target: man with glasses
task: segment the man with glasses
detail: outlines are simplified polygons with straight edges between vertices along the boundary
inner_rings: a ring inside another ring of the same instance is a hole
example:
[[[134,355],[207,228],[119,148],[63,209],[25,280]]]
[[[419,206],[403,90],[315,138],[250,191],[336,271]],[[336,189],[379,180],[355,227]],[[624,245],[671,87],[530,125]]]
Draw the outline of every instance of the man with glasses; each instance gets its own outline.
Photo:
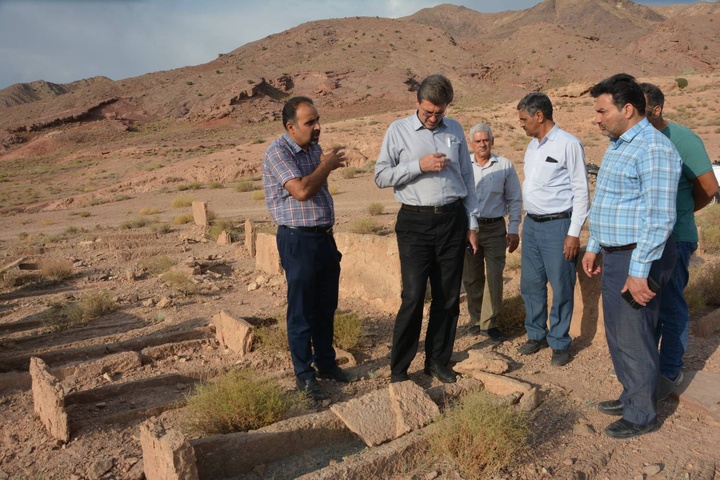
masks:
[[[394,326],[391,356],[391,383],[408,380],[408,370],[419,345],[426,288],[429,279],[432,297],[425,343],[425,373],[445,383],[456,382],[456,375],[449,365],[456,333],[464,252],[467,244],[475,251],[477,220],[470,215],[475,204],[473,174],[463,128],[458,122],[445,116],[445,112],[453,97],[453,89],[450,81],[442,75],[432,75],[422,80],[417,93],[417,110],[413,115],[393,122],[387,130],[375,168],[375,181],[379,188],[393,187],[396,198],[401,205],[395,226],[401,265],[402,286],[401,303]]]

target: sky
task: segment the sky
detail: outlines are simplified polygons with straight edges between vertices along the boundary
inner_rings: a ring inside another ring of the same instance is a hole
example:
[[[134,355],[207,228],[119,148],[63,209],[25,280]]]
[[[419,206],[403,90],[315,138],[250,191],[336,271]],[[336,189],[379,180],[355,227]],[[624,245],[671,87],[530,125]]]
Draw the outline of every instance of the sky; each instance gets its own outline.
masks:
[[[57,83],[66,83],[99,75],[118,80],[153,72],[206,63],[245,44],[314,20],[360,16],[395,18],[410,15],[421,9],[447,3],[464,6],[482,12],[526,9],[540,2],[536,0],[306,0],[295,2],[284,0],[0,0],[0,90],[13,84],[42,80]],[[661,5],[683,3],[696,3],[697,0],[634,0],[643,5]]]

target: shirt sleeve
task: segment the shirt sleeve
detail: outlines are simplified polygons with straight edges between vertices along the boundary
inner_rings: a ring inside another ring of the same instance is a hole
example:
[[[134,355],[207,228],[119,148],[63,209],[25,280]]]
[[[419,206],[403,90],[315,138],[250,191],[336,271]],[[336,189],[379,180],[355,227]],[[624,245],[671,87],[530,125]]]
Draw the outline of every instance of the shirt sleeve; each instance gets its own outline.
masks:
[[[567,161],[566,165],[571,182],[571,188],[573,195],[573,208],[568,236],[579,237],[581,229],[587,217],[589,208],[589,192],[584,150],[581,144],[577,142],[570,142],[567,148],[566,155]]]
[[[303,175],[294,159],[294,157],[289,150],[278,145],[277,145],[267,153],[267,166],[274,177],[278,179],[280,185],[284,186],[287,181],[297,178],[301,178]]]
[[[408,183],[422,173],[419,164],[419,158],[409,162],[400,163],[400,151],[402,143],[399,138],[401,132],[398,131],[397,124],[395,123],[388,128],[381,147],[380,153],[375,166],[375,183],[379,188],[396,187]]]
[[[676,218],[676,202],[678,183],[682,162],[675,148],[660,146],[651,146],[645,156],[641,157],[638,167],[643,203],[646,207],[645,217],[646,221],[636,248],[632,255],[628,275],[640,278],[647,278],[652,262],[661,257],[665,243],[672,231]]]
[[[506,176],[504,193],[508,208],[509,217],[508,228],[508,233],[513,234],[518,234],[521,221],[522,209],[522,193],[518,175],[512,163],[508,161],[507,175]]]

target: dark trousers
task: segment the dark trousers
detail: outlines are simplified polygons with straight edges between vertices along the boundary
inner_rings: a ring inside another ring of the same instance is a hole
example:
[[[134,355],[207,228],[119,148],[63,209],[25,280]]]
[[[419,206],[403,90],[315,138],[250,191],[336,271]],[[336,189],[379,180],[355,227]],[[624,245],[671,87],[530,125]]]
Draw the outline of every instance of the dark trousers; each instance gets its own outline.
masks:
[[[633,309],[621,296],[621,291],[627,279],[632,250],[603,252],[602,278],[601,282],[606,336],[613,364],[617,377],[624,388],[619,400],[623,403],[623,418],[633,423],[645,425],[656,422],[656,398],[655,393],[659,372],[659,357],[655,335],[658,319],[662,290],[644,307]],[[650,271],[650,276],[661,285],[666,284],[672,274],[676,259],[675,243],[671,240],[666,243],[662,257],[654,262]]]
[[[278,230],[276,239],[282,266],[285,271],[288,286],[287,299],[287,326],[289,346],[295,374],[301,381],[316,377],[312,362],[320,370],[329,370],[335,366],[335,352],[333,346],[333,334],[334,316],[338,303],[338,293],[341,255],[332,236],[324,233],[305,232],[281,226]]]
[[[439,214],[399,210],[395,229],[397,236],[401,266],[402,285],[401,304],[394,327],[391,357],[391,374],[405,374],[417,352],[422,324],[423,309],[427,283],[429,279],[432,297],[425,345],[426,363],[448,364],[452,353],[459,313],[459,297],[462,275],[463,258],[466,244],[467,220],[463,206],[458,201],[458,207],[450,212]]]

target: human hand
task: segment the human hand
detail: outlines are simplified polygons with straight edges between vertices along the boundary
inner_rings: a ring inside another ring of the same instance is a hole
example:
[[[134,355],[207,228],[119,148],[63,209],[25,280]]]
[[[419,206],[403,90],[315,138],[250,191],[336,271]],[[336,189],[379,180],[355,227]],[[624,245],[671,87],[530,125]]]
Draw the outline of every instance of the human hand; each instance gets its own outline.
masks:
[[[644,306],[655,297],[656,293],[651,290],[648,285],[647,278],[628,276],[621,292],[622,293],[629,290],[634,300],[640,305]]]
[[[579,251],[580,244],[579,237],[567,235],[564,242],[563,248],[563,252],[566,260],[571,260],[576,257]]]
[[[507,249],[509,253],[512,253],[518,248],[519,244],[519,235],[517,234],[507,234],[506,239],[506,243]]]
[[[419,160],[420,169],[423,173],[428,172],[438,172],[443,170],[450,163],[450,159],[446,157],[443,153],[436,152],[424,156]]]
[[[597,257],[597,253],[588,252],[586,251],[581,261],[583,270],[588,277],[601,273],[601,266],[596,263]]]
[[[327,164],[333,170],[343,166],[345,166],[345,155],[344,146],[333,146],[330,152],[321,154],[320,161]]]
[[[474,256],[478,249],[478,238],[477,231],[473,230],[468,230],[467,235],[467,239],[468,249]]]

